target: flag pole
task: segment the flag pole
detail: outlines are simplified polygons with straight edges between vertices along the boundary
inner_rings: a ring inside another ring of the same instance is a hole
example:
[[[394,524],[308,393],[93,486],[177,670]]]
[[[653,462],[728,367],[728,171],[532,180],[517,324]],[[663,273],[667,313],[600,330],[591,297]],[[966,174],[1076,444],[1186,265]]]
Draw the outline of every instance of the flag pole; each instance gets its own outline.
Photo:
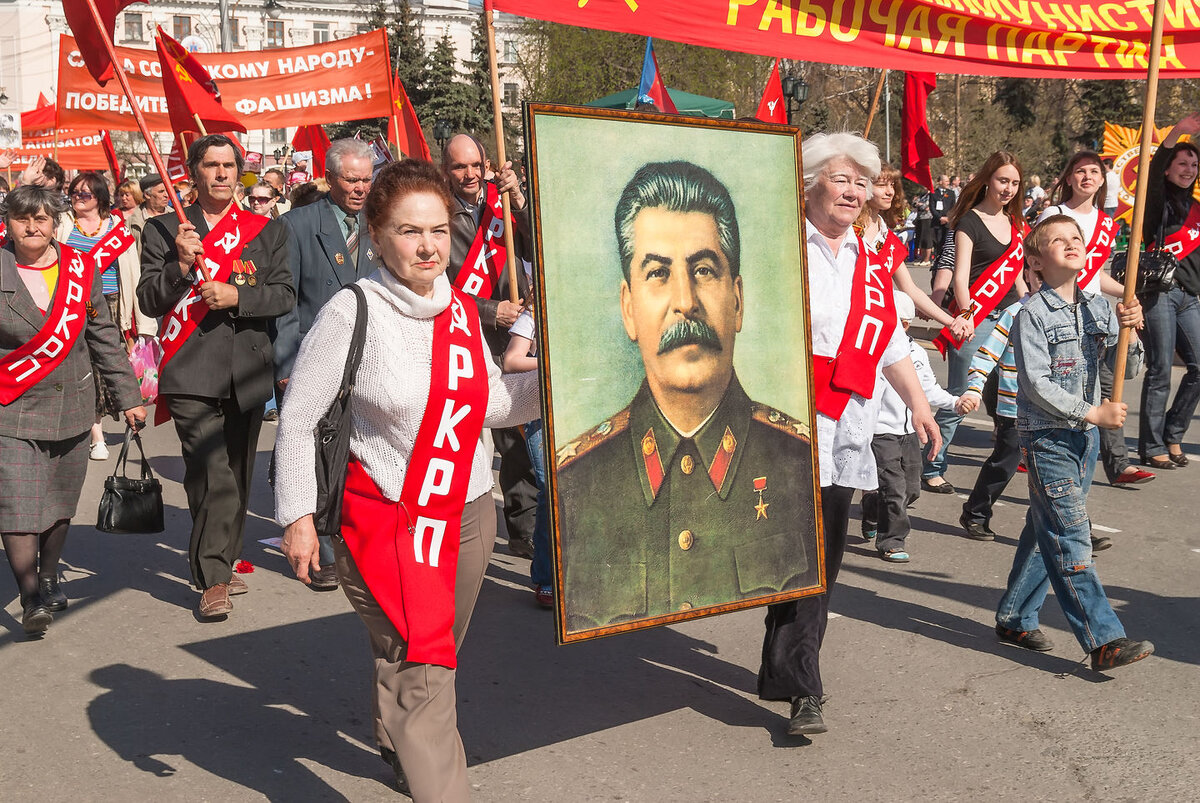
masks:
[[[198,113],[193,112],[192,116],[198,128],[198,130],[201,136],[207,136],[207,131],[198,114]]]
[[[882,68],[879,78],[869,110],[863,134],[864,139],[868,137],[870,132],[877,109],[882,90],[883,90],[888,70]]]
[[[493,116],[496,142],[497,170],[507,162],[505,151],[503,122],[496,50],[496,41],[493,17],[493,0],[484,0],[483,10],[487,35],[492,95]],[[501,196],[504,218],[504,235],[507,254],[507,268],[509,283],[509,300],[514,303],[519,303],[519,297],[515,248],[512,229],[512,219],[509,194],[504,192]]]
[[[139,107],[124,70],[117,58],[113,44],[98,10],[95,0],[86,0],[88,7],[111,62],[114,73],[120,84],[123,91],[131,106],[131,110],[140,132],[148,146],[150,156],[156,168],[165,181],[169,181],[168,172],[154,143],[143,114]],[[181,224],[187,221],[180,204],[171,204]],[[57,135],[54,143],[57,150]]]
[[[1142,239],[1145,207],[1148,193],[1148,167],[1152,136],[1155,129],[1155,117],[1165,4],[1163,0],[1155,0],[1144,107],[1140,140],[1139,163],[1143,167],[1138,171],[1124,284],[1123,304],[1130,305],[1135,295],[1139,257]],[[1130,327],[1121,327],[1119,334],[1114,369],[1114,381],[1111,401],[1121,402],[1123,395],[1128,346],[1132,331]]]

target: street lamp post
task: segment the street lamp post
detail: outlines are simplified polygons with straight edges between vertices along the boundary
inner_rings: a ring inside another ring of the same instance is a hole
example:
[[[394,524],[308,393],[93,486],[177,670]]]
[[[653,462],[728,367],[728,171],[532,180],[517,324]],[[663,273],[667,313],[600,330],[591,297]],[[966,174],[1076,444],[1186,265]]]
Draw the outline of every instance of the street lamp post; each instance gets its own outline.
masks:
[[[450,121],[444,118],[440,118],[435,122],[433,130],[434,138],[440,151],[444,148],[445,143],[449,140],[453,133]]]
[[[809,87],[802,77],[797,77],[789,74],[781,80],[782,90],[786,104],[787,123],[792,125],[793,109],[792,100],[796,103],[795,109],[799,109],[809,97]]]

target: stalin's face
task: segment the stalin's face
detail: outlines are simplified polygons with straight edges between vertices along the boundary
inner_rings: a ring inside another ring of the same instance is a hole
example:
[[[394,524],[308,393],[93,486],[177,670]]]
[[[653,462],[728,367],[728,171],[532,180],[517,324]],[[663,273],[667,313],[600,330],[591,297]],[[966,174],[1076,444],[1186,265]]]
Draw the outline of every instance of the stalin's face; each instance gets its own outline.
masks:
[[[639,346],[651,392],[660,400],[665,393],[705,394],[724,390],[732,374],[734,339],[742,324],[743,293],[741,276],[732,277],[727,259],[720,246],[716,221],[705,212],[676,212],[661,208],[647,208],[638,213],[633,224],[633,254],[630,266],[630,279],[621,286],[621,313],[627,336]]]

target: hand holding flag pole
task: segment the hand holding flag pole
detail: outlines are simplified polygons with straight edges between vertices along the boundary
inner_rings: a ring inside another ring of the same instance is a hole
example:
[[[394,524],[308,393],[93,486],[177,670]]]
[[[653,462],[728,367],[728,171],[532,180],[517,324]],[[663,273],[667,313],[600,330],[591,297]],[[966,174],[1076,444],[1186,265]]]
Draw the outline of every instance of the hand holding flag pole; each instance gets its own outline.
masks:
[[[483,10],[488,44],[497,162],[498,171],[507,162],[505,151],[503,120],[501,108],[501,99],[496,50],[496,39],[493,18],[493,0],[484,0]],[[507,267],[510,301],[515,304],[520,304],[515,249],[512,228],[512,220],[509,193],[501,193],[501,199],[504,217],[504,235],[507,252]]]

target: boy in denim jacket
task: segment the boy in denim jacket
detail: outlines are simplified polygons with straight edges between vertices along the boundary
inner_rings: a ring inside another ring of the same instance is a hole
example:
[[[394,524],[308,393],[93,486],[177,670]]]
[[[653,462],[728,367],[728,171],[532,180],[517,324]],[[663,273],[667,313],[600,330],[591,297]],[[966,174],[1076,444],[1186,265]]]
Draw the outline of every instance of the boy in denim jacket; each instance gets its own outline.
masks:
[[[1098,457],[1098,426],[1113,429],[1123,425],[1127,405],[1099,399],[1099,348],[1116,344],[1118,316],[1122,326],[1141,326],[1141,305],[1119,306],[1116,317],[1103,298],[1083,292],[1076,285],[1076,276],[1085,264],[1085,243],[1079,226],[1069,216],[1054,215],[1036,226],[1025,242],[1029,262],[1043,280],[1042,290],[1031,296],[1017,316],[1012,334],[1018,375],[1017,426],[1019,441],[1028,469],[1030,504],[1005,593],[996,612],[996,631],[1001,641],[1039,651],[1052,649],[1050,639],[1038,628],[1038,616],[1050,584],[1078,641],[1090,655],[1093,670],[1110,669],[1137,661],[1153,653],[1153,643],[1129,639],[1107,598],[1093,564],[1086,499]]]

